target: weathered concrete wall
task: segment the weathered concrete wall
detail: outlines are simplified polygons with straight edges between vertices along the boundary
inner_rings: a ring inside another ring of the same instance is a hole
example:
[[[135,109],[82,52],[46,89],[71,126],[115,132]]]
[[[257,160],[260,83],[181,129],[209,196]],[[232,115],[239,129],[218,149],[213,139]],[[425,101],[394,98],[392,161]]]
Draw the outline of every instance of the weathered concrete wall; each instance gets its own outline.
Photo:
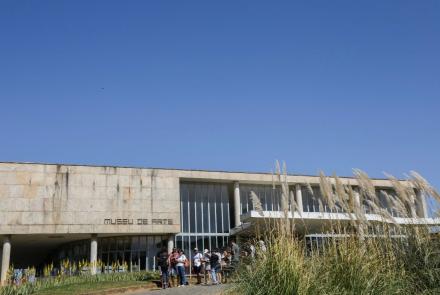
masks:
[[[179,178],[172,174],[151,169],[57,165],[6,163],[0,163],[0,234],[75,233],[176,233],[180,231],[180,211]]]
[[[0,163],[0,234],[20,234],[85,233],[115,234],[136,233],[178,233],[180,229],[180,206],[179,181],[184,180],[235,183],[271,183],[275,180],[271,174],[167,169],[154,169],[96,166],[65,165],[23,163]],[[304,183],[319,184],[319,176],[288,175],[286,180],[291,184]],[[384,187],[391,186],[389,180],[373,180],[374,185]],[[352,178],[342,178],[342,183],[356,185],[356,180]]]

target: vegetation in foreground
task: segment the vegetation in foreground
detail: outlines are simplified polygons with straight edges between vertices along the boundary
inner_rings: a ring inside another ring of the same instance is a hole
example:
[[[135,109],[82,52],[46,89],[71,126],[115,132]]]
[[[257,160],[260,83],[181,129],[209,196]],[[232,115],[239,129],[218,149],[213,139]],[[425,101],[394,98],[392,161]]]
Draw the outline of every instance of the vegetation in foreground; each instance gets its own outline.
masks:
[[[256,257],[243,264],[235,279],[236,283],[230,293],[255,295],[262,294],[314,295],[319,294],[333,295],[364,294],[374,295],[391,294],[417,294],[421,295],[440,294],[440,257],[438,240],[432,239],[429,226],[412,224],[406,225],[399,224],[389,211],[383,209],[384,202],[389,204],[389,208],[397,208],[399,217],[405,218],[414,217],[417,204],[414,199],[415,189],[440,200],[439,195],[419,174],[413,172],[407,184],[390,177],[397,195],[387,195],[385,200],[379,198],[371,181],[366,174],[360,171],[354,171],[359,185],[357,192],[335,176],[331,178],[321,175],[320,186],[323,197],[322,204],[329,207],[333,212],[345,212],[349,217],[349,221],[334,220],[323,230],[334,237],[325,239],[316,247],[306,245],[305,241],[295,235],[295,227],[306,226],[304,222],[287,218],[290,209],[294,211],[296,204],[285,178],[285,167],[282,174],[278,168],[278,178],[282,193],[282,206],[286,217],[273,224],[266,220],[261,226],[265,233],[269,230],[270,234],[265,236],[267,249],[256,249]],[[380,218],[375,223],[367,220],[364,206],[368,207],[368,212]],[[251,192],[255,210],[262,211],[258,196]]]
[[[98,282],[78,284],[73,284],[56,287],[41,290],[35,293],[37,295],[49,295],[78,294],[92,292],[110,290],[110,289],[130,287],[136,287],[147,286],[149,282],[141,281],[125,281],[113,282]]]
[[[67,292],[66,294],[76,294],[83,292],[105,288],[111,288],[111,286],[121,287],[131,285],[140,285],[145,284],[149,281],[158,279],[159,275],[155,272],[142,271],[140,272],[131,272],[113,273],[93,275],[88,274],[76,276],[61,276],[39,279],[33,283],[29,282],[18,285],[10,285],[0,288],[0,295],[13,295],[42,294],[61,294]],[[68,293],[69,289],[72,293]]]

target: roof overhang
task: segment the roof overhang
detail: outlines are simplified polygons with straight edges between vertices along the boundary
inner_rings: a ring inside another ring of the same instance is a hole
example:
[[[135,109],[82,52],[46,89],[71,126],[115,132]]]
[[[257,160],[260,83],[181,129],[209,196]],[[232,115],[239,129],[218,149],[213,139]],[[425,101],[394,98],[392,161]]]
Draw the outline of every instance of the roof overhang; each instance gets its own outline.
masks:
[[[258,212],[253,210],[241,216],[242,224],[230,230],[231,235],[249,235],[255,232],[259,228],[266,231],[275,221],[286,218],[292,221],[295,227],[295,232],[302,235],[313,233],[322,233],[331,230],[332,226],[337,222],[344,226],[350,226],[350,223],[356,220],[356,215],[349,213],[308,212],[298,213],[300,212],[288,212],[287,216],[281,211],[268,211]],[[439,226],[440,224],[440,218],[408,218],[394,217],[394,220],[385,219],[385,218],[377,214],[365,214],[366,220],[372,223],[383,223],[403,225],[406,226],[416,225]]]

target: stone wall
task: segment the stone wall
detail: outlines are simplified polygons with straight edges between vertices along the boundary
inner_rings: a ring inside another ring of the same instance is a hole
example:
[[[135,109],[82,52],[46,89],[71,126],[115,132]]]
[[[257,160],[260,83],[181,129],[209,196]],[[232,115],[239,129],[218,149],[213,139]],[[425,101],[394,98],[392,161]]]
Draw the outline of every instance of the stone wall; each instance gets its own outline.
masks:
[[[172,173],[168,173],[164,170],[110,167],[5,163],[0,163],[0,234],[21,234],[94,233],[178,233],[180,229],[180,211],[179,178]]]
[[[277,177],[267,173],[250,173],[192,170],[128,168],[123,167],[14,163],[0,163],[0,234],[55,234],[59,233],[86,234],[90,233],[109,234],[128,234],[132,233],[155,234],[180,233],[180,205],[179,184],[181,180],[232,183],[236,182],[245,183],[271,184]],[[288,175],[287,180],[290,185],[307,183],[319,184],[319,176]],[[391,181],[380,179],[373,179],[374,186],[391,187]],[[344,184],[357,185],[356,179],[344,177],[340,179]]]

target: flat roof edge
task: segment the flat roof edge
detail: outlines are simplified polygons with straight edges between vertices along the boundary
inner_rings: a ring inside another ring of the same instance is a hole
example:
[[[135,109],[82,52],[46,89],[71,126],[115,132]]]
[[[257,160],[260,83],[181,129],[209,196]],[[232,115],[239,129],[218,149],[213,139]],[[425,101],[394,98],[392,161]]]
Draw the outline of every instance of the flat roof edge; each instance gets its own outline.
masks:
[[[58,163],[36,162],[31,162],[9,161],[0,161],[0,164],[3,164],[36,165],[66,166],[89,167],[109,167],[114,168],[137,169],[160,170],[183,171],[210,172],[215,173],[227,173],[252,174],[271,175],[274,173],[264,172],[242,171],[213,170],[201,169],[168,168],[160,167],[127,166],[121,165],[109,165],[87,164]],[[319,175],[299,174],[287,173],[288,176],[309,177],[319,177]],[[350,179],[355,179],[355,176],[338,176],[339,178]],[[386,178],[378,178],[370,177],[371,180],[390,180]],[[406,179],[397,179],[400,181],[406,181]],[[328,177],[333,177],[330,175],[325,175]]]

